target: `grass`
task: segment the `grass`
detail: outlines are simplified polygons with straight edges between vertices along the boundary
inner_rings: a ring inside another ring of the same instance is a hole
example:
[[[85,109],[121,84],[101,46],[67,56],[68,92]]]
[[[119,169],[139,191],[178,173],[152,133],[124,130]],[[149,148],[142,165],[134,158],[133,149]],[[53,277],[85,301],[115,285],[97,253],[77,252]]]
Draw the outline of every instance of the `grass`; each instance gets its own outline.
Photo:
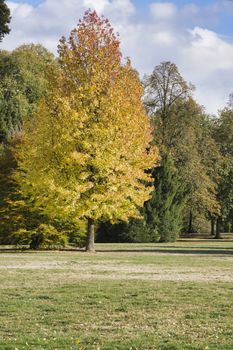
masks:
[[[100,350],[202,350],[208,349],[221,350],[233,350],[233,318],[232,314],[233,302],[233,242],[199,241],[194,240],[187,242],[183,240],[173,244],[97,245],[98,252],[94,254],[70,251],[42,252],[1,252],[0,257],[0,350],[45,350],[49,349]]]

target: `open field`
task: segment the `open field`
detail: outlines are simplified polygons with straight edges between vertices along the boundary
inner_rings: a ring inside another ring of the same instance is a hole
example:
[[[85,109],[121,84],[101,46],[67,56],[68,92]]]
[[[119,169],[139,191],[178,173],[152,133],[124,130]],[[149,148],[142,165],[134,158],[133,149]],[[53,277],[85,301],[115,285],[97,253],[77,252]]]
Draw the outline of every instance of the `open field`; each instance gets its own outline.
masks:
[[[34,252],[2,251],[0,255],[0,350],[6,350],[49,350],[62,349],[87,350],[91,349],[110,350],[165,350],[200,349],[233,350],[233,241],[188,241],[182,240],[174,244],[105,244],[97,245],[98,253],[90,254],[79,251]]]

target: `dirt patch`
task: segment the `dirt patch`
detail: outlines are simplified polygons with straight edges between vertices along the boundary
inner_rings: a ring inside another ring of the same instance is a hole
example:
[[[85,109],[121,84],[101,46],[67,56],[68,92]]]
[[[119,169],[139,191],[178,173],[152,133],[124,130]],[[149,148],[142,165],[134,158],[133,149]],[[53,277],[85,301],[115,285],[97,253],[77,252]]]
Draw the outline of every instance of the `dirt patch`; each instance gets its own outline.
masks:
[[[0,262],[0,270],[22,271],[35,270],[35,272],[40,270],[49,275],[48,278],[55,283],[63,279],[68,283],[71,283],[80,280],[139,280],[178,281],[211,282],[215,281],[228,282],[233,282],[233,268],[207,267],[169,267],[161,265],[151,264],[142,264],[120,263],[116,261],[98,261],[61,261],[53,259],[52,261],[47,261],[43,259],[37,261],[33,261],[26,259],[15,261],[9,260]]]

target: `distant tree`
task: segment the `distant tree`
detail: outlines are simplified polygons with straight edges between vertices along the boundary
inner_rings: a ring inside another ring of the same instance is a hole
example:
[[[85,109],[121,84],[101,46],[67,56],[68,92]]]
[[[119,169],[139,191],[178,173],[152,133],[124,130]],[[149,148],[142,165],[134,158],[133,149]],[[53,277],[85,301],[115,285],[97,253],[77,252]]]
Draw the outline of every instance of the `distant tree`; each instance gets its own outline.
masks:
[[[0,0],[0,42],[2,41],[3,37],[7,34],[9,34],[10,30],[9,26],[7,25],[9,24],[11,19],[10,15],[10,11],[8,7],[5,2],[5,0]]]
[[[189,199],[187,203],[186,218],[187,216],[186,227],[186,232],[192,233],[198,229],[195,222],[202,220],[209,220],[209,216],[213,217],[217,215],[219,211],[219,205],[217,197],[218,169],[220,160],[220,156],[218,146],[212,135],[212,123],[211,119],[197,103],[191,97],[187,101],[174,105],[172,121],[171,121],[169,134],[171,135],[169,142],[171,151],[173,155],[176,165],[180,172],[184,182],[187,184],[189,191]]]
[[[168,141],[167,129],[170,119],[170,111],[174,104],[178,101],[182,101],[187,100],[191,93],[193,87],[191,85],[187,84],[179,72],[177,67],[174,63],[168,62],[163,62],[159,65],[155,67],[151,75],[146,76],[144,82],[145,88],[145,92],[144,101],[148,111],[152,118],[156,115],[156,117],[159,121],[161,132],[160,138],[157,141],[162,148],[167,145]]]
[[[98,17],[96,12],[88,11],[73,31],[68,42],[63,37],[59,46],[59,59],[61,70],[52,83],[52,91],[48,98],[42,102],[31,123],[26,126],[22,144],[17,153],[19,169],[16,177],[25,196],[30,198],[47,216],[78,219],[85,218],[88,223],[86,250],[94,250],[95,222],[109,220],[114,222],[119,219],[126,220],[130,217],[139,216],[138,210],[149,197],[152,188],[144,185],[150,181],[150,175],[144,171],[155,164],[158,152],[150,146],[151,138],[151,129],[141,101],[143,90],[137,73],[133,70],[129,61],[123,65],[119,48],[119,41],[107,19]]]
[[[217,178],[216,165],[217,167],[218,152],[216,144],[211,134],[211,129],[209,125],[209,119],[202,108],[194,100],[192,96],[193,86],[186,83],[180,74],[176,66],[170,62],[162,62],[159,66],[155,67],[153,73],[145,79],[146,93],[144,100],[150,116],[154,131],[154,141],[161,151],[161,157],[168,152],[172,156],[175,165],[184,183],[186,183],[189,193],[189,199],[186,203],[186,217],[188,217],[188,224],[185,219],[186,230],[191,233],[194,229],[194,219],[201,216],[206,219],[209,215],[217,215],[219,208],[218,201],[216,196]]]
[[[222,158],[221,167],[219,171],[220,179],[218,187],[218,198],[220,203],[221,209],[219,215],[217,216],[216,229],[216,238],[221,238],[221,231],[224,225],[228,227],[228,231],[233,229],[233,173],[233,101],[231,95],[228,105],[220,112],[219,116],[215,121],[215,130],[214,135],[217,143],[218,143]]]

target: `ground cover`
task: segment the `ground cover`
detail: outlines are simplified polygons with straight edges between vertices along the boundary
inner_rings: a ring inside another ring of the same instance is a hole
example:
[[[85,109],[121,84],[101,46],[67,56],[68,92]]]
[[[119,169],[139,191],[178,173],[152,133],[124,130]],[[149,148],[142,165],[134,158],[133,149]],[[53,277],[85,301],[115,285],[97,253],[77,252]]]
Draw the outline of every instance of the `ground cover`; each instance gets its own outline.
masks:
[[[73,251],[37,252],[3,250],[0,254],[0,350],[11,350],[44,350],[67,349],[82,350],[86,349],[115,350],[174,350],[191,349],[200,350],[205,349],[228,350],[233,349],[233,318],[232,314],[233,300],[233,241],[214,241],[182,240],[173,244],[133,244],[97,245],[98,252],[94,254]]]

